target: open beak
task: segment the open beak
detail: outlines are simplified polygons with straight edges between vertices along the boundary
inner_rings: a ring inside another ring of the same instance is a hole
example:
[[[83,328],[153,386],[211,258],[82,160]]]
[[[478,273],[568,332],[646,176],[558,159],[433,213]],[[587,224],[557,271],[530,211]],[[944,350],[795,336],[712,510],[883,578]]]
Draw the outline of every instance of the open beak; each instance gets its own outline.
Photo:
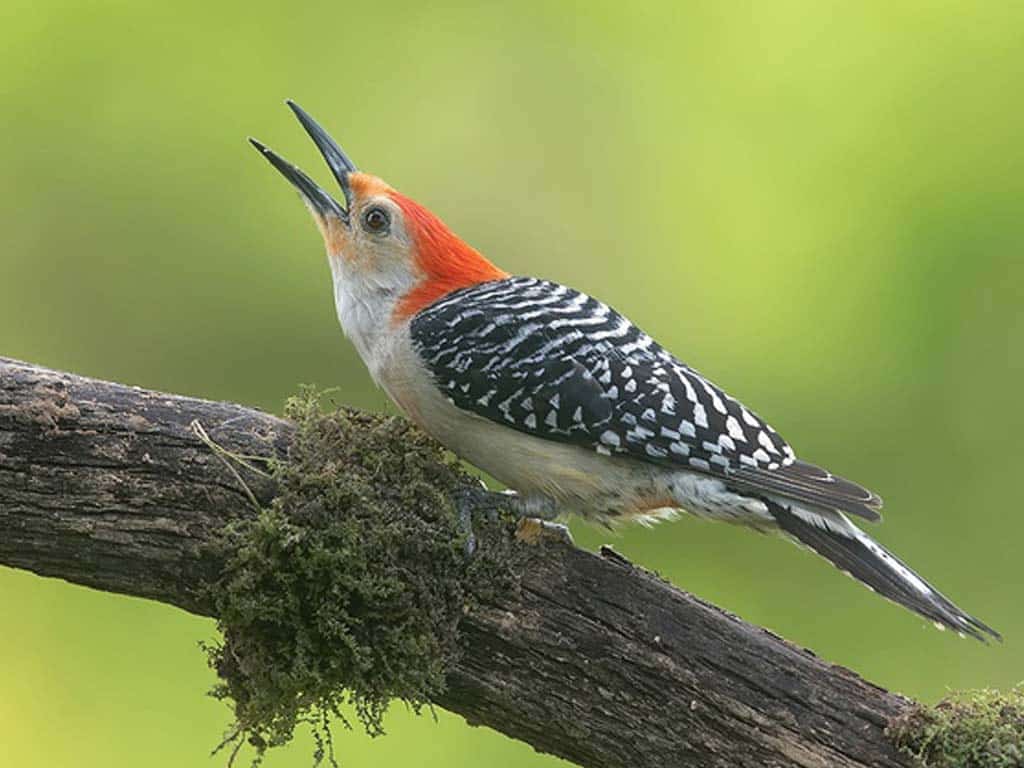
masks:
[[[308,175],[257,140],[250,138],[250,143],[296,188],[303,200],[315,216],[322,220],[332,216],[348,226],[349,221],[348,210],[352,203],[352,192],[348,174],[356,171],[356,167],[344,152],[319,124],[293,101],[287,100],[288,104],[318,148],[344,193],[346,204],[345,208],[313,181]]]
[[[339,184],[346,198],[346,207],[350,208],[352,201],[352,192],[349,178],[349,174],[357,171],[356,166],[330,136],[314,119],[292,100],[288,98],[286,102],[298,119],[323,156],[336,180]]]

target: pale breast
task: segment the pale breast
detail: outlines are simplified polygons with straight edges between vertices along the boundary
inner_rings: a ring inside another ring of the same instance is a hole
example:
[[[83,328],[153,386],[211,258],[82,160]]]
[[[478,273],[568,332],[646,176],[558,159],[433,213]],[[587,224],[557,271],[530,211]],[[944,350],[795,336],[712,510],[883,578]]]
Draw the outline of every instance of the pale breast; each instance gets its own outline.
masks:
[[[553,500],[560,509],[603,522],[621,519],[661,517],[664,509],[684,509],[698,515],[742,522],[750,514],[757,515],[761,509],[752,509],[750,501],[728,491],[721,480],[683,470],[670,469],[626,457],[604,455],[583,447],[544,439],[513,430],[455,406],[437,386],[420,359],[407,335],[402,335],[390,349],[381,371],[379,382],[394,402],[416,423],[460,457],[527,497],[535,496]]]
[[[441,391],[422,363],[406,335],[391,347],[380,372],[379,382],[394,402],[415,422],[453,452],[512,488],[524,494],[540,494],[582,509],[618,494],[624,485],[650,484],[651,468],[631,462],[624,464],[579,447],[536,438],[508,428],[456,407]]]

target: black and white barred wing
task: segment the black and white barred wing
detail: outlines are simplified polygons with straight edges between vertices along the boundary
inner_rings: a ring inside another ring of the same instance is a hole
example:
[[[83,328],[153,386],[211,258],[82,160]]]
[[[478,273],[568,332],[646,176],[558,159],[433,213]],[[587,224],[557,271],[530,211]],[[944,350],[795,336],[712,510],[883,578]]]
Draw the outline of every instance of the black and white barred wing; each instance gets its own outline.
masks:
[[[439,387],[455,406],[537,437],[580,445],[607,455],[622,455],[723,477],[739,490],[773,494],[878,520],[879,499],[861,487],[796,459],[790,447],[771,427],[736,400],[670,354],[622,315],[587,295],[557,284],[530,278],[508,278],[457,291],[419,313],[409,326],[415,346]]]

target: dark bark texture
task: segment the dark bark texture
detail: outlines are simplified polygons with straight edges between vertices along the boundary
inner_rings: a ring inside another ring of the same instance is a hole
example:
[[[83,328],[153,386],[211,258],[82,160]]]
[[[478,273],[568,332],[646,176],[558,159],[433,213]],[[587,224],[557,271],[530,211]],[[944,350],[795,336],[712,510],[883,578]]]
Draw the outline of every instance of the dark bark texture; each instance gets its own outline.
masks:
[[[806,768],[909,766],[883,735],[888,722],[911,703],[668,584],[607,550],[591,555],[555,538],[542,537],[533,547],[520,593],[474,608],[461,623],[466,653],[449,675],[449,687],[438,705],[553,754],[590,768],[736,767],[799,766]],[[200,586],[219,566],[203,554],[207,542],[233,516],[252,514],[252,508],[232,470],[198,438],[190,424],[198,419],[214,442],[234,452],[266,456],[285,452],[294,432],[289,422],[239,405],[198,400],[89,379],[0,358],[0,563],[112,592],[145,597],[209,615]],[[274,485],[256,475],[244,479],[261,503],[273,498]],[[459,503],[486,508],[490,496],[468,487]]]

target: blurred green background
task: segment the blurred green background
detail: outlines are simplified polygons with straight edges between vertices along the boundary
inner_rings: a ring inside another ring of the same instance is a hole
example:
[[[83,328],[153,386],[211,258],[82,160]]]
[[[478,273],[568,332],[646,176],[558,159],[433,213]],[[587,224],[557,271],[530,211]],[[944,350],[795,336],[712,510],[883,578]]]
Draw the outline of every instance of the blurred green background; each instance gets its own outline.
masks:
[[[932,702],[950,688],[1011,685],[1024,678],[1020,479],[1024,425],[1024,101],[1024,6],[1018,3],[606,3],[249,3],[3,0],[0,12],[0,354],[118,381],[278,410],[301,381],[341,387],[344,400],[375,411],[391,409],[338,329],[320,239],[294,194],[243,140],[253,133],[324,180],[324,167],[281,99],[293,96],[328,126],[358,163],[430,206],[471,242],[507,269],[570,283],[610,302],[772,422],[804,456],[876,488],[887,501],[887,520],[875,533],[952,597],[1006,634],[1005,644],[988,648],[935,630],[786,543],[690,520],[616,535],[573,523],[578,542],[591,548],[605,541],[680,585],[892,688]],[[221,765],[207,756],[229,719],[226,709],[203,695],[214,680],[195,641],[212,637],[213,624],[165,606],[101,593],[0,569],[0,766]],[[336,742],[346,765],[555,766],[558,761],[442,712],[437,722],[394,707],[385,739],[339,731]],[[308,766],[311,741],[304,735],[267,765]]]

